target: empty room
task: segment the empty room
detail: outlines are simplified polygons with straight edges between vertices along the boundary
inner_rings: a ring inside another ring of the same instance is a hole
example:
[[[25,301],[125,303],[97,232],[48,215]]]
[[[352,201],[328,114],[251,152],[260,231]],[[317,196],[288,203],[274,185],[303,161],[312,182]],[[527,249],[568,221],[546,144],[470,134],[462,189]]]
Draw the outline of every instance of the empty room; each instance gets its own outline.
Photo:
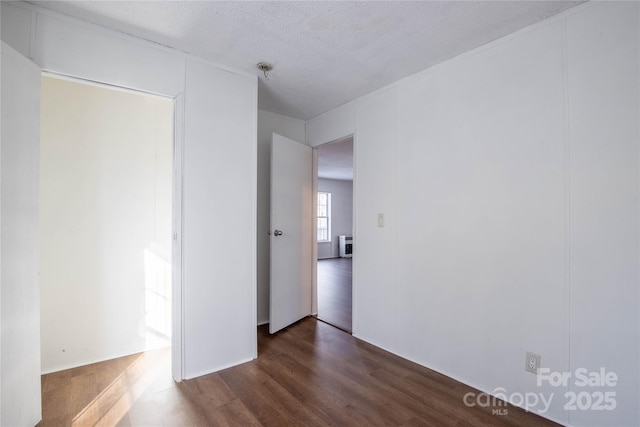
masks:
[[[358,1],[318,2],[150,1],[1,1],[0,288],[0,426],[186,426],[391,425],[398,426],[639,426],[640,414],[640,3],[636,1]]]

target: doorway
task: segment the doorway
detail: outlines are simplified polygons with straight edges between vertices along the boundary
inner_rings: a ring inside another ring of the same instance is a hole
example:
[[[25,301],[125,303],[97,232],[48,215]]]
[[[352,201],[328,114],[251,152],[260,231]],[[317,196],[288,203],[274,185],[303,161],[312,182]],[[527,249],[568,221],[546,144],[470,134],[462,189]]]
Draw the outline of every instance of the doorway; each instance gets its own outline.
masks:
[[[352,264],[355,246],[353,238],[353,137],[352,136],[317,147],[317,213],[317,257],[316,261],[317,281],[317,318],[350,333],[352,332]]]
[[[40,168],[41,302],[41,353],[43,374],[171,345],[172,328],[173,206],[174,169],[174,103],[172,99],[45,73],[42,78]]]

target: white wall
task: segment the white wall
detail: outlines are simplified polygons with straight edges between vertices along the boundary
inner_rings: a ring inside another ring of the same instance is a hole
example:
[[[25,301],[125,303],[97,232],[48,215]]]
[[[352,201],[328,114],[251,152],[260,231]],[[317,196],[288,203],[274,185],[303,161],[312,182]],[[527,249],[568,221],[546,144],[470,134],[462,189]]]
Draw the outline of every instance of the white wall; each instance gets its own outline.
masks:
[[[40,345],[39,279],[38,194],[39,163],[37,154],[39,145],[40,69],[2,41],[1,102],[2,116],[0,180],[1,184],[0,211],[0,291],[1,297],[0,330],[0,426],[33,426],[41,420]]]
[[[182,209],[174,212],[176,240],[173,255],[179,268],[174,273],[174,314],[178,319],[173,335],[178,342],[172,354],[175,376],[187,378],[218,370],[256,357],[256,183],[257,77],[220,67],[183,53],[21,3],[17,5],[2,2],[2,38],[18,48],[28,49],[27,56],[31,56],[44,70],[173,97],[176,103],[176,188],[174,193]],[[31,18],[22,26],[6,24],[21,16],[23,10],[29,11]]]
[[[187,64],[185,149],[184,170],[184,208],[183,230],[185,235],[184,266],[185,296],[185,347],[188,352],[186,377],[191,378],[257,357],[256,316],[256,176],[257,80],[218,69],[203,61],[192,59]]]
[[[354,335],[490,393],[500,386],[509,392],[555,393],[548,417],[575,425],[638,425],[639,371],[638,216],[639,22],[638,3],[590,3],[413,76],[308,122],[309,138],[312,147],[355,132],[355,194]],[[616,392],[617,408],[612,411],[564,411],[565,391],[592,392],[571,382],[565,387],[536,387],[536,377],[523,370],[525,351],[542,354],[542,366],[555,371],[596,370],[602,366],[620,377],[617,387],[594,390]],[[385,213],[385,228],[376,227],[376,214]]]
[[[599,5],[582,13],[567,18],[568,132],[570,145],[568,175],[569,184],[568,214],[570,219],[569,242],[570,307],[569,314],[570,336],[570,365],[572,369],[583,367],[594,370],[604,367],[619,374],[619,383],[616,389],[618,406],[614,414],[603,412],[575,412],[569,420],[576,425],[640,425],[640,353],[639,224],[640,212],[639,207],[640,75],[639,56],[640,34],[640,4],[621,5]]]
[[[318,242],[318,259],[339,257],[339,235],[352,235],[353,229],[353,181],[325,179],[318,179],[318,191],[331,193],[331,242]]]
[[[356,129],[357,113],[356,103],[350,102],[335,109],[314,118],[307,122],[307,136],[309,145],[313,147],[342,139],[354,133]]]
[[[40,189],[41,293],[41,318],[42,372],[50,372],[139,352],[169,344],[171,331],[171,234],[173,123],[173,100],[43,76],[41,105]]]
[[[257,165],[258,175],[257,179],[258,191],[257,249],[258,259],[257,269],[258,273],[257,288],[257,297],[258,303],[257,314],[258,324],[269,323],[269,294],[270,272],[270,239],[267,233],[270,228],[270,189],[271,163],[271,144],[272,134],[276,133],[302,143],[306,143],[306,129],[304,121],[265,111],[258,110],[258,160]]]

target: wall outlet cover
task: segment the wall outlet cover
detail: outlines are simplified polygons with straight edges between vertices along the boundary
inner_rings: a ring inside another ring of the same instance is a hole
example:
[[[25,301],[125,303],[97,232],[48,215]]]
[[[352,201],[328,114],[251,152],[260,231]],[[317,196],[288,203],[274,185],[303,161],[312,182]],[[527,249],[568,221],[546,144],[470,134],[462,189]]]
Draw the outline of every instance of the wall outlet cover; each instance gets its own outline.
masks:
[[[537,374],[540,367],[541,357],[540,355],[530,352],[526,352],[525,369],[527,371],[532,373]]]

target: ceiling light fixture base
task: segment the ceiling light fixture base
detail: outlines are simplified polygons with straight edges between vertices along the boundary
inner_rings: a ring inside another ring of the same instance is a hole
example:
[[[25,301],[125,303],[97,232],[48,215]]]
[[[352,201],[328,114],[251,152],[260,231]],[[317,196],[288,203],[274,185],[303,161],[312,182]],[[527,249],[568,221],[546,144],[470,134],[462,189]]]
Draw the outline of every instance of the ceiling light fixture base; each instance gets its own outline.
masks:
[[[257,64],[257,68],[261,71],[262,71],[266,80],[268,77],[268,73],[273,69],[273,65],[265,62],[261,62]]]

